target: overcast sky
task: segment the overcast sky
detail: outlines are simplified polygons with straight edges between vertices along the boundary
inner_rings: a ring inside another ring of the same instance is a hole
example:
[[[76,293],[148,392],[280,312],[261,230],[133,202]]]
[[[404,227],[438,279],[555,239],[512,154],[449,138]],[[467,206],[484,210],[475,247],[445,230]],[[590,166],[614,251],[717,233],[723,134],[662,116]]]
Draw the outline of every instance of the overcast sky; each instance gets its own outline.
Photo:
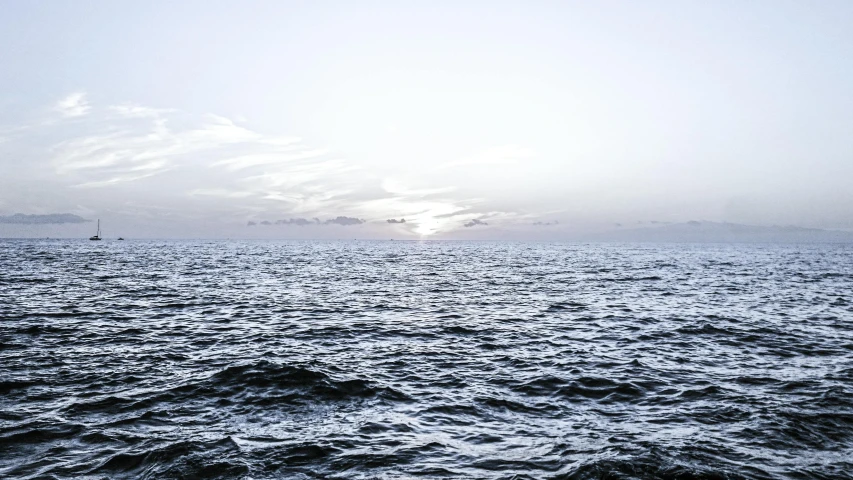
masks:
[[[509,238],[545,238],[642,222],[702,220],[853,229],[853,1],[589,1],[529,2],[41,1],[0,0],[0,215],[69,213],[101,221],[111,231],[143,236],[203,236]],[[68,224],[69,232],[92,225]],[[16,226],[0,223],[1,234]]]

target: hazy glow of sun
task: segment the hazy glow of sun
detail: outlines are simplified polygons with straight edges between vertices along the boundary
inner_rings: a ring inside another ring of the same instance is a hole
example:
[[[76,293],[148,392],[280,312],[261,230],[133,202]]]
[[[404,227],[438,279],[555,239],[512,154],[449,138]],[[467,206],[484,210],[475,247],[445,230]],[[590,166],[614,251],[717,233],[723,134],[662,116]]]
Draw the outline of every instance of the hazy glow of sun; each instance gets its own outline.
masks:
[[[413,221],[418,225],[414,228],[414,232],[422,236],[429,236],[438,232],[443,224],[442,221],[433,217],[426,216],[424,217],[417,218]]]

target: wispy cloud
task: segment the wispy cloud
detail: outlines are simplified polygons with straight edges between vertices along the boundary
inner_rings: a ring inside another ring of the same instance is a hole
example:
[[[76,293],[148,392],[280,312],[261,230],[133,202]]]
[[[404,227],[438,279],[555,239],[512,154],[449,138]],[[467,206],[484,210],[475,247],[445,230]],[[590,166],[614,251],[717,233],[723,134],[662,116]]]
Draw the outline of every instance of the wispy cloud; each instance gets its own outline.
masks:
[[[272,164],[277,164],[321,157],[329,153],[329,149],[319,149],[303,150],[297,143],[299,139],[294,139],[291,147],[287,149],[287,144],[280,144],[282,148],[278,152],[269,153],[253,154],[225,159],[214,163],[214,166],[222,166],[231,171],[242,170],[251,167]]]
[[[73,93],[57,104],[51,119],[9,136],[2,146],[3,156],[28,159],[19,163],[18,172],[37,176],[45,184],[55,185],[54,192],[43,192],[43,198],[64,196],[92,211],[108,208],[128,215],[193,220],[204,214],[264,224],[353,226],[366,223],[365,218],[390,219],[382,223],[395,224],[399,230],[427,236],[460,228],[460,223],[488,214],[475,208],[481,200],[462,195],[451,179],[395,178],[344,158],[327,147],[308,144],[297,136],[261,133],[221,115],[207,114],[200,115],[167,108],[157,108],[131,103],[102,106],[90,105],[83,93]],[[518,149],[489,149],[482,158],[507,158],[524,154]],[[286,212],[294,217],[283,221],[268,220],[277,212]]]
[[[385,178],[382,182],[382,189],[388,193],[405,196],[414,196],[422,198],[448,193],[454,191],[456,188],[452,186],[448,186],[433,188],[411,188],[405,185],[401,182],[392,178]]]
[[[61,116],[68,118],[86,115],[91,109],[86,99],[86,94],[82,92],[75,92],[60,100],[55,106],[55,110],[60,113]]]
[[[53,158],[52,163],[58,174],[79,180],[75,186],[88,188],[103,187],[140,180],[176,169],[183,170],[186,183],[195,183],[191,172],[195,172],[196,178],[212,177],[200,171],[205,168],[223,166],[231,170],[242,170],[250,167],[316,157],[322,152],[304,147],[294,137],[270,138],[237,125],[225,117],[213,115],[194,117],[167,109],[156,109],[133,105],[116,105],[103,110],[113,118],[92,118],[85,133],[58,143],[52,147]],[[223,190],[200,187],[188,190],[190,194],[198,195]],[[234,192],[231,196],[249,196]],[[238,179],[230,176],[231,183]]]
[[[109,106],[108,110],[122,117],[129,118],[155,118],[167,113],[174,112],[176,111],[173,109],[160,109],[148,107],[130,103],[126,103],[124,104]]]
[[[82,189],[104,187],[127,182],[144,179],[155,175],[161,172],[149,172],[151,173],[131,174],[127,174],[115,176],[107,179],[81,183],[73,185],[70,187]]]
[[[189,192],[190,195],[207,196],[225,198],[243,198],[252,196],[254,192],[246,191],[237,191],[225,189],[205,189],[196,189]]]

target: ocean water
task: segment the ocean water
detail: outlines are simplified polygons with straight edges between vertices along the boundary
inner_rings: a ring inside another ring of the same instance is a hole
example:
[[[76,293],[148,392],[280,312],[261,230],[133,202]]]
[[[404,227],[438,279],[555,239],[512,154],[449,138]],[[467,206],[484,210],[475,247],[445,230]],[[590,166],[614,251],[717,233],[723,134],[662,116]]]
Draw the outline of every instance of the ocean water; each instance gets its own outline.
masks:
[[[652,245],[447,242],[198,242],[0,240],[0,478],[281,478],[828,479],[853,478],[853,245]]]

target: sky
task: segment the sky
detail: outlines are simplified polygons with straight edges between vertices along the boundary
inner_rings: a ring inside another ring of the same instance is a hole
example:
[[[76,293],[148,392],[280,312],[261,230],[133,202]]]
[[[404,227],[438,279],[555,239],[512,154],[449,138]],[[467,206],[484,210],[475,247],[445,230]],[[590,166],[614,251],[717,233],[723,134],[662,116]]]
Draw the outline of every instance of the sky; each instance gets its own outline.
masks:
[[[853,230],[853,1],[759,1],[360,2],[214,1],[0,1],[0,221],[0,236],[40,234],[87,235],[95,224],[64,222],[62,213],[102,222],[105,234],[145,237],[413,238],[513,238],[549,239],[660,222],[711,221]],[[53,215],[44,222],[18,223],[14,214]]]

